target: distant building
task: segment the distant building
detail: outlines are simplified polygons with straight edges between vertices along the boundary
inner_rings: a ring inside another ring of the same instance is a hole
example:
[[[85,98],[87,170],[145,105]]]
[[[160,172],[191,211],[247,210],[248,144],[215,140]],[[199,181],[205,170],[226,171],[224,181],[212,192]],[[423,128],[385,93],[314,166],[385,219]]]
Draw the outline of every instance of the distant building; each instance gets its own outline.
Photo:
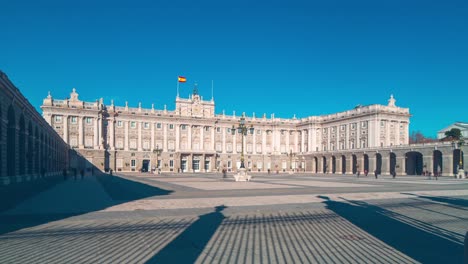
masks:
[[[443,129],[438,131],[437,135],[437,139],[441,139],[445,138],[445,133],[446,131],[450,131],[453,128],[457,128],[461,130],[461,133],[464,138],[468,138],[468,122],[456,122]]]

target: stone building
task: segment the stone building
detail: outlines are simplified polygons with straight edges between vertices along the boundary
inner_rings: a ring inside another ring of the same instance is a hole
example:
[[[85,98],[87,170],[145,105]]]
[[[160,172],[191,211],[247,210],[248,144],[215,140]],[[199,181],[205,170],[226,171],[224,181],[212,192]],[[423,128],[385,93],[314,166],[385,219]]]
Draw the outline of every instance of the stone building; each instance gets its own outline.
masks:
[[[245,166],[252,171],[318,171],[319,165],[315,155],[322,153],[364,151],[368,149],[387,148],[408,144],[409,118],[409,109],[396,106],[395,99],[391,95],[387,105],[379,105],[357,106],[351,110],[327,115],[285,119],[272,116],[240,115],[216,114],[214,100],[203,100],[196,88],[188,99],[176,96],[175,110],[142,108],[140,103],[137,108],[126,106],[105,105],[102,99],[94,102],[82,102],[74,88],[68,99],[55,99],[49,94],[41,106],[44,118],[67,143],[97,167],[103,170],[111,169],[115,171],[149,171],[157,168],[164,172],[175,171],[215,171],[225,168],[229,171],[235,171],[240,165],[240,157],[243,148],[245,159]],[[245,118],[248,133],[244,136],[236,131],[241,117]]]
[[[63,169],[68,168],[71,157],[70,148],[47,122],[41,116],[23,95],[20,91],[8,78],[5,73],[0,71],[0,185],[5,185],[30,181],[40,178],[44,178],[52,176],[61,175]]]

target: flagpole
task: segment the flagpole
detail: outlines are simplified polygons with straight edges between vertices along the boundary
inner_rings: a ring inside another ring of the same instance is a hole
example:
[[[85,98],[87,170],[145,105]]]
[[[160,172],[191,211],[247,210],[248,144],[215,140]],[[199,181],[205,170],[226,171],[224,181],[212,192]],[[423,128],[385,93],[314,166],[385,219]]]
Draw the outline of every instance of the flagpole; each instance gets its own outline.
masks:
[[[211,86],[212,90],[211,88],[212,92],[212,101],[214,101],[214,97],[213,88],[214,87],[213,80],[212,81],[212,88]]]
[[[177,77],[177,98],[179,98],[179,77]]]

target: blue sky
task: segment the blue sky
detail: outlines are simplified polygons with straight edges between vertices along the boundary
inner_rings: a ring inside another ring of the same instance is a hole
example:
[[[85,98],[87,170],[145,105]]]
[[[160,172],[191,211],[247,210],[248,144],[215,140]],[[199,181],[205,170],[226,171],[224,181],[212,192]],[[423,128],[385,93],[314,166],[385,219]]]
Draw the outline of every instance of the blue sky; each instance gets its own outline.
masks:
[[[211,98],[211,80],[214,80],[216,112],[256,114],[289,118],[295,114],[299,117],[324,114],[347,110],[358,104],[386,104],[390,94],[394,94],[398,106],[409,107],[412,114],[410,130],[419,130],[428,136],[435,136],[436,131],[456,121],[468,121],[465,98],[468,84],[468,1],[333,1],[276,1],[255,4],[239,1],[117,1],[94,3],[90,1],[68,4],[72,1],[30,1],[3,1],[0,19],[0,70],[4,71],[35,107],[39,107],[49,90],[55,98],[63,99],[68,96],[72,88],[76,87],[81,99],[92,101],[102,97],[108,105],[113,98],[116,104],[135,106],[142,102],[143,107],[150,107],[153,102],[161,110],[164,104],[174,109],[177,75],[187,76],[187,83],[180,86],[181,97],[187,97],[197,80],[200,92],[205,99]]]

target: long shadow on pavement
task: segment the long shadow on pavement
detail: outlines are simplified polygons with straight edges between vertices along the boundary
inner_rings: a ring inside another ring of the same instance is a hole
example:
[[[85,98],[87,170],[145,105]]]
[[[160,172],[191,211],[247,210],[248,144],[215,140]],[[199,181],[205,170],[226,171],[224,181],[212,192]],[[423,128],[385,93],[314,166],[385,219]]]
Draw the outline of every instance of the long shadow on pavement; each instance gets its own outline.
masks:
[[[409,193],[401,193],[403,194],[417,196],[415,197],[426,199],[437,202],[445,203],[450,205],[464,207],[468,207],[468,201],[467,199],[455,198],[451,197],[435,196],[428,196],[420,195]]]
[[[331,200],[326,196],[317,196],[324,199],[324,203],[328,209],[346,219],[358,227],[392,247],[399,251],[416,260],[423,263],[462,263],[463,259],[463,246],[447,239],[420,229],[407,223],[402,222],[394,218],[395,213],[387,210],[383,208],[359,201],[340,202]]]
[[[222,206],[215,207],[215,211],[201,216],[186,229],[176,238],[167,245],[149,260],[145,263],[156,263],[160,264],[171,263],[194,263],[200,255],[224,219],[225,218],[221,211],[228,207]]]
[[[89,199],[79,199],[79,209],[71,212],[51,213],[39,213],[9,214],[0,212],[0,235],[18,230],[43,224],[54,221],[60,220],[71,217],[97,211],[113,206],[135,200],[156,196],[167,195],[173,192],[130,180],[117,176],[112,176],[105,174],[99,174],[95,177],[107,194],[110,196],[111,200],[104,201]],[[44,184],[44,188],[43,192],[57,184],[56,180],[52,183]],[[12,208],[21,203],[25,199],[17,200],[17,204],[9,204],[7,208]],[[63,197],[56,197],[57,200],[63,199],[66,200],[67,193],[63,193]],[[92,195],[88,193],[80,193],[81,196]],[[29,200],[34,199],[34,195],[30,195]],[[41,193],[36,190],[35,195]],[[18,191],[25,191],[24,188]]]

